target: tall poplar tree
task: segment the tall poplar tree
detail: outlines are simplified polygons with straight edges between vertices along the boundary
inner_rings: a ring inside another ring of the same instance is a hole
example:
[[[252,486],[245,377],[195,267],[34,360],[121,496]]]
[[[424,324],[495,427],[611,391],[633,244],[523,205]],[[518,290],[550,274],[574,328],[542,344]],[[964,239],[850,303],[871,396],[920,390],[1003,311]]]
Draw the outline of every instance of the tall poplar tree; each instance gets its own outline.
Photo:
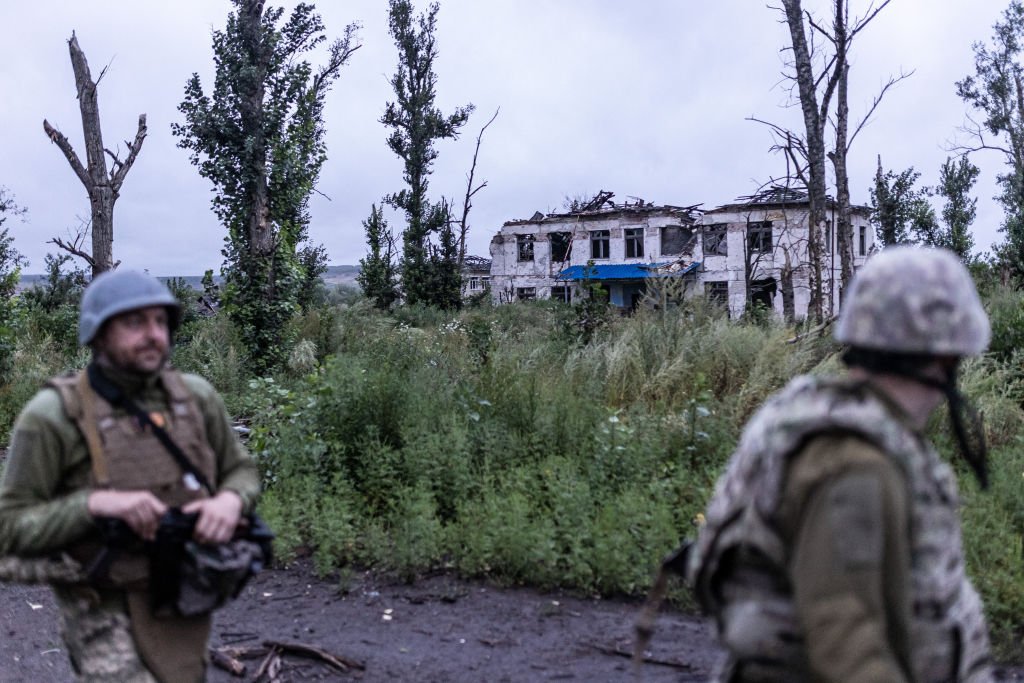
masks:
[[[403,161],[406,188],[386,198],[388,203],[405,214],[401,268],[402,285],[407,303],[421,303],[448,308],[457,307],[461,301],[461,279],[458,263],[458,250],[452,227],[449,206],[446,202],[431,203],[427,193],[432,165],[438,154],[434,146],[436,140],[455,139],[473,110],[472,104],[456,108],[452,114],[444,115],[435,105],[437,75],[434,71],[434,62],[438,55],[435,34],[439,5],[435,2],[429,5],[426,12],[414,17],[412,0],[389,0],[389,29],[398,50],[399,61],[391,82],[396,100],[387,103],[381,122],[392,130],[387,140],[388,147]]]
[[[969,195],[978,178],[979,170],[965,155],[957,159],[947,158],[940,170],[940,183],[935,189],[937,194],[945,199],[941,214],[945,228],[938,245],[954,251],[964,263],[969,263],[973,257],[974,240],[970,228],[976,216],[977,199]]]
[[[877,242],[884,247],[923,241],[929,243],[934,242],[935,217],[927,199],[927,190],[914,187],[921,174],[912,167],[898,173],[891,170],[883,172],[882,162],[879,156],[874,185],[870,189],[871,210],[870,221],[875,226]]]
[[[316,247],[301,256],[299,245],[306,240],[309,221],[308,202],[327,156],[323,116],[326,94],[354,50],[358,49],[355,23],[345,28],[344,36],[328,45],[326,63],[316,69],[302,57],[326,41],[323,23],[312,4],[299,3],[282,25],[283,8],[264,8],[263,0],[232,0],[235,10],[229,14],[225,29],[212,31],[216,74],[212,94],[205,94],[198,74],[193,74],[185,89],[185,100],[178,106],[186,121],[172,126],[180,147],[191,150],[191,160],[214,185],[213,209],[228,231],[224,249],[225,309],[239,328],[258,373],[274,368],[288,355],[287,322],[299,306],[301,293],[310,291],[306,269],[323,266]]]
[[[370,254],[360,260],[360,270],[357,279],[366,297],[372,300],[377,308],[387,310],[399,297],[397,278],[397,268],[394,238],[380,208],[372,204],[370,217],[363,222]]]

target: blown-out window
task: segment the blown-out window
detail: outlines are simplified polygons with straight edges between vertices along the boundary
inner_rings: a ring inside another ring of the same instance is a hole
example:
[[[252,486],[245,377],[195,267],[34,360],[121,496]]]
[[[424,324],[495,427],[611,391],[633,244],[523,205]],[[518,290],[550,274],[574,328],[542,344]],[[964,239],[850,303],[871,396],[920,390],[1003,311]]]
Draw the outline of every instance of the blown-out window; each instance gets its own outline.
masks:
[[[534,235],[517,235],[517,260],[520,262],[532,262],[534,259]]]
[[[608,259],[610,256],[610,230],[596,230],[590,232],[591,248],[591,259]]]
[[[625,254],[626,258],[640,258],[644,256],[644,228],[629,228],[624,230],[625,246]]]
[[[711,224],[704,226],[703,232],[703,252],[704,256],[728,256],[727,231],[727,224]]]

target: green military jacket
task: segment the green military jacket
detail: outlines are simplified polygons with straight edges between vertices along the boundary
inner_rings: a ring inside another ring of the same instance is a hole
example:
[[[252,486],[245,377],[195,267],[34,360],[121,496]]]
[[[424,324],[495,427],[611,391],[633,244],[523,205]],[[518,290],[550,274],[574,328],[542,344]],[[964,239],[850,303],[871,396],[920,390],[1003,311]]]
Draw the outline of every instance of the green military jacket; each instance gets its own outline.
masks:
[[[86,507],[90,490],[91,460],[84,437],[65,411],[57,390],[45,387],[33,397],[16,420],[0,486],[0,556],[15,555],[26,557],[47,555],[64,549],[96,532],[95,522]],[[232,490],[240,496],[245,511],[251,510],[259,493],[259,479],[256,465],[234,433],[223,401],[210,383],[198,376],[185,374],[182,379],[192,394],[203,419],[208,441],[216,456],[216,490]],[[162,411],[168,409],[168,399],[156,376],[143,380],[104,370],[105,374],[131,396],[144,411]]]

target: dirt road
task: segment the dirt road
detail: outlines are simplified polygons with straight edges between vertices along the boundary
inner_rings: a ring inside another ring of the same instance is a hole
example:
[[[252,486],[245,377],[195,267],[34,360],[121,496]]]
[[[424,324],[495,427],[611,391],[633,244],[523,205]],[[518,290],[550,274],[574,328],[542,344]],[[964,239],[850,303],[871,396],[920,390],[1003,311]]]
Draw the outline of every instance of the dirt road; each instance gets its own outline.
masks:
[[[625,654],[631,649],[632,627],[639,605],[620,601],[597,600],[525,589],[510,589],[438,575],[413,584],[383,583],[371,575],[356,575],[341,592],[337,582],[319,581],[303,566],[265,572],[248,587],[241,598],[216,616],[213,645],[257,646],[264,640],[302,642],[362,663],[366,670],[340,673],[323,664],[289,654],[283,658],[279,681],[334,680],[447,682],[550,681],[556,680],[676,682],[705,680],[718,653],[702,620],[673,612],[662,614],[650,651],[651,662],[644,665],[639,680]],[[58,638],[54,604],[46,588],[0,584],[0,681],[61,682],[71,680],[66,655]],[[215,668],[209,678],[214,683],[243,680]],[[1000,680],[1024,681],[1024,670],[1006,670]],[[262,660],[248,659],[245,680],[251,680]]]

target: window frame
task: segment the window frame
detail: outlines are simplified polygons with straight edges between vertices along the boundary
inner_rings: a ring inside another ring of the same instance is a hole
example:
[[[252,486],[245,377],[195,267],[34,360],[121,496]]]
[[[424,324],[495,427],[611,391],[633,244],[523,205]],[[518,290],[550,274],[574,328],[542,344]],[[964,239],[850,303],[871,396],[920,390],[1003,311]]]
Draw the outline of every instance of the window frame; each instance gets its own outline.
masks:
[[[610,230],[593,230],[589,231],[591,250],[591,259],[596,260],[608,260],[610,257]],[[599,251],[603,251],[603,256],[598,253]],[[603,249],[599,249],[599,245],[603,245]]]
[[[719,303],[727,307],[729,302],[729,280],[718,280],[714,281],[704,281],[704,295],[709,301]]]
[[[645,254],[644,242],[645,238],[645,229],[642,227],[637,228],[624,228],[624,238],[625,258],[643,258]]]
[[[728,256],[728,223],[712,223],[702,227],[702,249],[704,257],[711,256]]]
[[[553,285],[551,288],[550,299],[563,302],[564,303],[572,303],[572,287],[568,285]],[[556,296],[556,289],[558,292],[559,296]]]
[[[660,243],[659,246],[661,255],[678,255],[683,254],[687,245],[692,241],[694,232],[693,227],[685,225],[666,225],[660,227],[659,234]],[[666,235],[666,231],[678,231],[678,248],[667,248]],[[690,233],[683,240],[684,232]]]
[[[535,259],[535,235],[526,233],[528,234],[516,234],[517,256],[517,263],[522,263],[533,262]]]
[[[572,232],[556,231],[549,233],[549,240],[551,252],[551,258],[552,262],[557,262],[561,263],[570,260],[572,249]],[[564,252],[559,256],[556,252],[556,246],[564,238]]]
[[[525,301],[534,300],[537,298],[536,293],[536,287],[516,287],[516,301]]]
[[[753,221],[747,223],[746,232],[748,254],[771,254],[774,246],[773,231],[773,221]],[[767,249],[765,244],[767,240]]]

